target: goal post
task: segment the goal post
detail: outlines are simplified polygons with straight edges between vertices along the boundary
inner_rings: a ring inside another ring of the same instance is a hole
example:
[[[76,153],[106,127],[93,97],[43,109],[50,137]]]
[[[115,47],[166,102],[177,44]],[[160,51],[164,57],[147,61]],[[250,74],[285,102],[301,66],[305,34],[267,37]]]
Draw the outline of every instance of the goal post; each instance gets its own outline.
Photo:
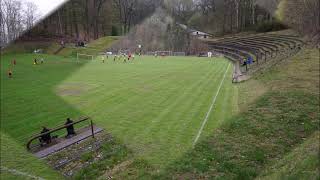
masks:
[[[79,53],[77,53],[77,61],[80,61],[80,59],[92,60],[93,62],[94,58],[94,55],[85,54]]]
[[[173,52],[173,56],[186,56],[186,53],[184,52]]]
[[[128,55],[132,52],[129,50],[119,50],[118,53],[120,55]]]
[[[155,51],[155,55],[156,54],[159,56],[172,56],[173,55],[172,51]]]

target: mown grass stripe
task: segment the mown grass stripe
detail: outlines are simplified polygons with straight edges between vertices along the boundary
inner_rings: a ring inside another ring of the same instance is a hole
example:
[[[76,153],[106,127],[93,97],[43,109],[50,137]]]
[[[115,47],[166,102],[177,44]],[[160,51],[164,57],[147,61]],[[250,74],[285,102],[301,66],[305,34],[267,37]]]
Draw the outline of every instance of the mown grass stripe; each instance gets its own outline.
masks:
[[[208,119],[212,111],[213,107],[220,92],[220,90],[226,77],[226,75],[229,69],[230,63],[229,63],[224,74],[223,78],[220,83],[217,91],[214,97],[207,113],[206,112],[206,117],[205,117],[201,126],[195,139],[193,143],[193,147],[196,144],[200,137],[204,127],[207,122]]]

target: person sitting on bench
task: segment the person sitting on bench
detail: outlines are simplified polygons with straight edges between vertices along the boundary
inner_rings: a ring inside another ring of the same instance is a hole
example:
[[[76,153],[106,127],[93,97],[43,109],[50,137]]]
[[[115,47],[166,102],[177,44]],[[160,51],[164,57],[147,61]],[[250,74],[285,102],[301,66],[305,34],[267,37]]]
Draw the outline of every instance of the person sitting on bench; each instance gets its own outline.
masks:
[[[40,142],[42,147],[44,143],[46,144],[50,144],[52,139],[50,133],[43,135],[40,137]],[[44,126],[41,132],[41,134],[45,133],[50,131],[51,130],[45,127]]]
[[[72,125],[73,121],[69,118],[67,118],[65,125],[69,125],[65,128],[67,129],[67,134],[66,138],[68,138],[74,136],[76,134],[74,128],[73,123]]]

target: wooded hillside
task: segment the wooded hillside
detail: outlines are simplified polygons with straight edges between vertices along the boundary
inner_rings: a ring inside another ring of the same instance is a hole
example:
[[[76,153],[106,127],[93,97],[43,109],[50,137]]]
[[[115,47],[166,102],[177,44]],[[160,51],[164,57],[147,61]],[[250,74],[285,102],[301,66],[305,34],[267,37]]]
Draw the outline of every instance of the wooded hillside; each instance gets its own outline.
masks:
[[[165,0],[165,4],[167,8],[171,15],[175,17],[180,22],[201,30],[209,32],[213,34],[222,35],[224,34],[245,31],[249,29],[254,29],[260,25],[264,23],[269,23],[275,20],[273,17],[273,13],[274,13],[277,7],[279,0],[267,0],[269,1],[261,0],[195,0],[197,1],[189,0]]]
[[[312,37],[317,37],[320,28],[319,21],[319,0],[313,0],[306,1],[272,0],[167,0],[70,0],[58,10],[53,13],[24,36],[24,39],[32,37],[46,37],[70,40],[84,40],[88,41],[105,36],[116,36],[128,34],[131,30],[135,32],[130,34],[136,36],[148,37],[147,34],[157,34],[160,36],[149,36],[152,37],[162,37],[160,41],[165,41],[166,46],[161,45],[157,45],[158,48],[163,46],[163,49],[179,49],[183,50],[186,43],[191,42],[183,37],[188,38],[183,30],[177,29],[176,24],[184,24],[191,28],[200,30],[218,36],[246,31],[266,32],[280,30],[289,27],[294,28],[303,34],[312,34]],[[159,8],[164,10],[165,15],[162,17],[169,17],[172,19],[171,23],[159,24],[162,28],[146,27],[145,23],[142,31],[147,32],[146,36],[142,34],[138,35],[135,27],[142,24],[146,17],[150,18],[156,13]],[[179,47],[171,47],[179,44]],[[149,44],[153,42],[148,40]]]
[[[277,13],[279,19],[283,22],[287,24],[291,27],[295,29],[302,34],[307,36],[314,41],[320,43],[320,1],[318,0],[298,0],[294,1],[286,0],[281,0]]]
[[[153,13],[158,6],[161,5],[161,1],[147,0],[70,0],[40,23],[23,37],[26,38],[34,36],[51,37],[56,37],[68,39],[80,39],[90,41],[88,40],[96,39],[103,36],[107,36],[111,35],[116,36],[124,34],[128,32],[130,28],[141,22],[146,17]]]

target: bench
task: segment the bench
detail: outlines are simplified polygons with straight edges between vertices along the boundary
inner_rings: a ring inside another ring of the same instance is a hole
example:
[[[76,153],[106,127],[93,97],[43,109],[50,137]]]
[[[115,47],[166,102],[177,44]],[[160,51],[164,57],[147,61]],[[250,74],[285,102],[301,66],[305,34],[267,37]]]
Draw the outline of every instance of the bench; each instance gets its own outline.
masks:
[[[284,35],[270,34],[263,33],[259,34],[240,36],[227,37],[205,42],[211,51],[213,50],[222,54],[228,59],[234,62],[235,67],[234,74],[236,78],[243,72],[245,72],[244,76],[245,75],[249,75],[262,67],[260,61],[264,59],[264,63],[272,64],[272,61],[266,61],[274,58],[277,60],[281,59],[286,58],[295,54],[301,49],[304,43],[298,36]],[[249,57],[253,57],[253,63],[248,64],[241,60],[248,58]],[[242,67],[239,65],[243,63]],[[248,71],[250,68],[250,72]],[[245,69],[241,68],[244,67]]]

